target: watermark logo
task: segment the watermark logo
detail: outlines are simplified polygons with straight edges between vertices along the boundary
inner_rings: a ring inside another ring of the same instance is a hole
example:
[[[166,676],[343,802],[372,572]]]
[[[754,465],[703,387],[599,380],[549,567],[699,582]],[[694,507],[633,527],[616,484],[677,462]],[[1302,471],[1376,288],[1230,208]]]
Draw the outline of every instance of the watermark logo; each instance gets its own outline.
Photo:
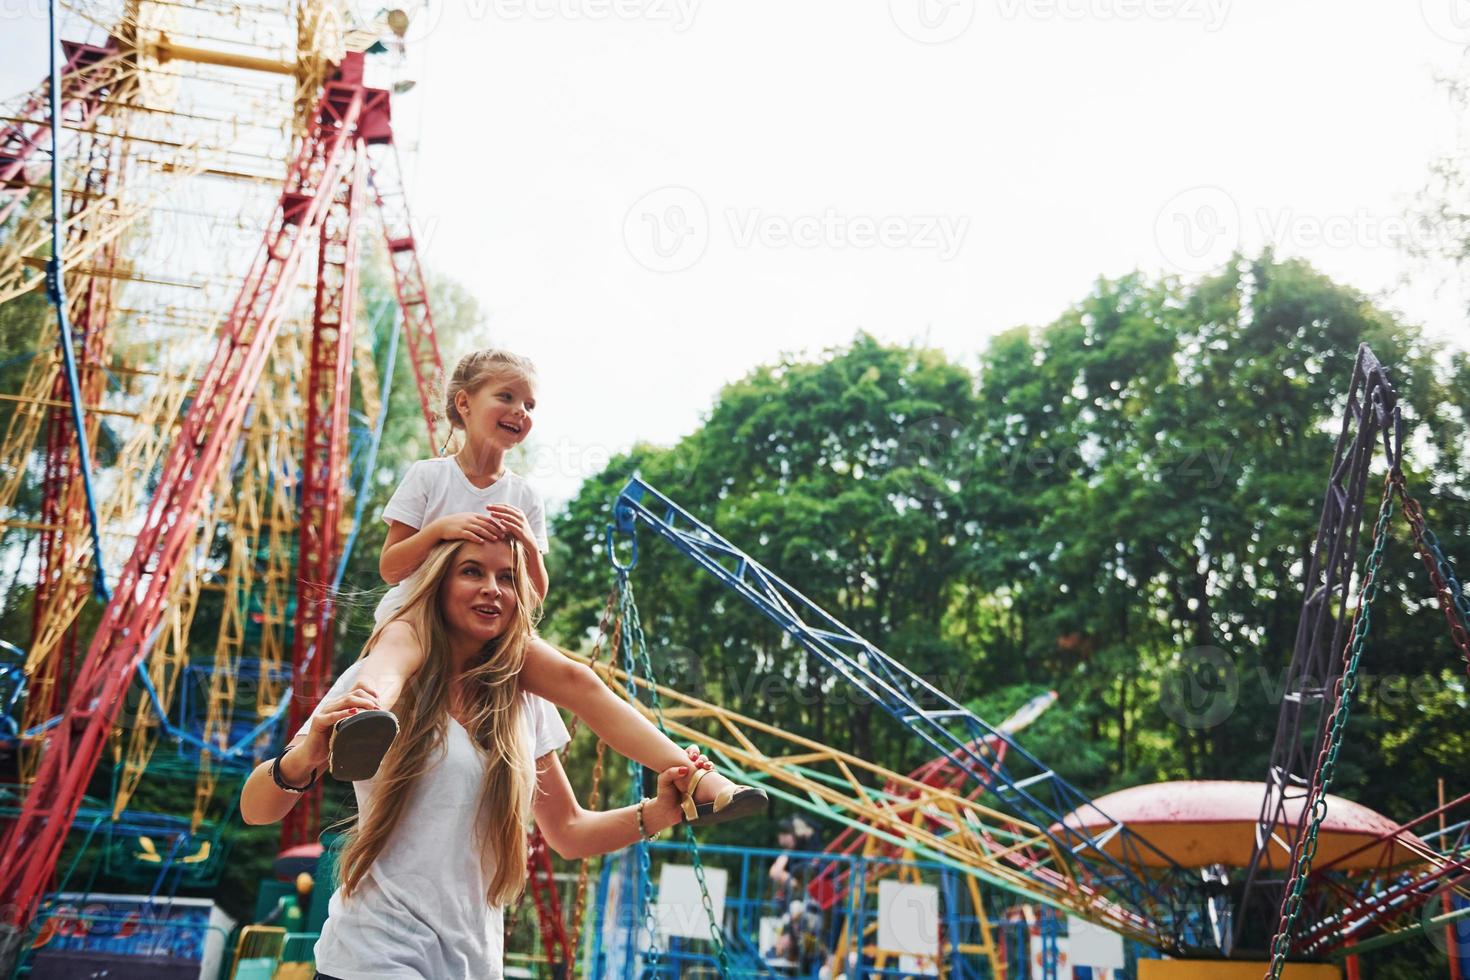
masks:
[[[930,504],[939,503],[956,495],[969,479],[977,462],[977,456],[964,445],[964,426],[957,420],[942,415],[913,421],[903,427],[894,456],[895,462],[899,467],[915,471],[916,476],[909,489],[913,497]]]
[[[646,194],[631,207],[625,216],[623,233],[626,246],[636,262],[652,271],[663,273],[683,271],[693,266],[704,254],[710,238],[710,221],[703,199],[690,188],[679,186],[667,186]]]
[[[447,5],[441,2],[430,2],[426,0],[390,5],[374,0],[347,0],[348,26],[378,30],[385,40],[390,39],[409,45],[423,41],[435,32],[442,23]],[[476,16],[472,5],[468,10],[471,17]]]
[[[1419,920],[1427,939],[1442,953],[1448,955],[1452,938],[1458,956],[1465,956],[1470,950],[1470,912],[1448,922],[1435,923],[1435,919],[1470,908],[1460,896],[1459,891],[1453,884],[1439,889],[1422,904]]]
[[[1241,218],[1238,206],[1232,196],[1218,186],[1203,185],[1175,194],[1160,210],[1156,218],[1154,234],[1160,253],[1175,268],[1188,273],[1203,273],[1222,265],[1241,242]]]
[[[732,209],[726,211],[726,219],[735,247],[744,249],[759,246],[774,250],[788,248],[808,250],[822,248],[834,250],[851,249],[926,250],[935,252],[940,261],[950,261],[958,255],[971,224],[968,216],[933,215],[889,216],[845,215],[829,207],[820,214],[785,215],[769,213],[758,208]]]
[[[1448,42],[1462,48],[1470,44],[1470,0],[1420,0],[1421,15],[1425,23],[1435,35]]]
[[[472,19],[482,19],[487,11],[500,21],[580,21],[598,23],[610,21],[629,22],[639,21],[670,26],[675,33],[682,33],[692,26],[700,0],[471,0],[469,7]]]
[[[1181,726],[1192,729],[1210,729],[1226,720],[1239,702],[1240,680],[1234,660],[1223,650],[1206,646],[1183,651],[1164,671],[1160,688],[1160,706],[1166,716]]]
[[[1261,244],[1284,254],[1299,254],[1321,249],[1407,249],[1416,253],[1442,253],[1456,244],[1450,228],[1427,218],[1396,213],[1380,214],[1364,208],[1330,212],[1305,212],[1292,207],[1257,208],[1245,213],[1231,194],[1217,186],[1197,186],[1174,195],[1160,208],[1155,220],[1155,240],[1163,260],[1184,274],[1200,274],[1221,267],[1234,252]]]
[[[1022,17],[1037,20],[1091,21],[1098,22],[1109,21],[1134,22],[1146,20],[1157,21],[1171,21],[1201,24],[1208,34],[1221,29],[1229,12],[1231,0],[997,0],[1000,16],[1012,20]]]
[[[711,217],[702,196],[686,186],[667,186],[644,195],[629,210],[624,218],[623,238],[634,260],[656,273],[685,271],[699,261],[716,233],[737,249],[859,251],[879,249],[930,252],[941,261],[953,261],[962,249],[971,224],[969,216],[937,214],[888,215],[850,214],[828,207],[819,212],[788,214],[768,211],[759,207],[729,207],[723,213],[723,229]]]
[[[976,0],[889,0],[890,15],[896,27],[909,38],[923,44],[940,44],[953,40],[963,34],[973,22],[976,11]]]

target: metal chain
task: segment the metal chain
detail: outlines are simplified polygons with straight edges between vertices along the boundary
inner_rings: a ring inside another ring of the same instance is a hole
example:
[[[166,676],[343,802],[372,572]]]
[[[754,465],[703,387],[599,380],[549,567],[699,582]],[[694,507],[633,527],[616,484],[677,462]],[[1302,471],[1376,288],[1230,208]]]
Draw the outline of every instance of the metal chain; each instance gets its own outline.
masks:
[[[590,857],[581,860],[569,943],[571,953],[575,957],[581,920],[585,907],[585,897],[589,874]],[[617,590],[611,590],[608,595],[591,655],[592,664],[595,669],[611,618]],[[506,910],[503,928],[503,942],[508,944],[519,922],[528,892],[524,889],[515,903]],[[595,811],[598,807],[605,744],[599,741],[593,775],[593,784],[589,799],[589,807]],[[559,757],[565,765],[570,751],[571,741],[580,723],[579,716],[572,714],[568,729],[569,736],[567,744],[560,750]],[[528,848],[527,862],[529,867],[534,847],[533,843]],[[617,646],[617,638],[615,634],[611,642],[614,652]]]
[[[617,591],[609,590],[590,658],[592,668],[596,671],[605,639],[607,643],[609,663],[616,663],[621,637],[621,618],[613,618]],[[576,956],[585,911],[592,859],[588,857],[580,860],[569,938],[572,955]],[[603,775],[607,745],[600,738],[596,745],[596,753],[587,807],[593,811],[600,810]],[[573,713],[568,729],[570,735],[575,735],[581,718]],[[561,754],[564,761],[570,750],[570,739]]]
[[[1466,672],[1470,676],[1470,603],[1454,573],[1453,565],[1445,556],[1435,535],[1427,528],[1425,518],[1419,502],[1409,494],[1402,472],[1395,474],[1394,484],[1411,527],[1417,548],[1448,624],[1451,636],[1465,664]]]
[[[1383,551],[1388,539],[1387,530],[1393,511],[1393,487],[1391,476],[1385,485],[1373,539],[1373,546],[1365,564],[1365,572],[1354,617],[1349,645],[1344,652],[1345,663],[1343,673],[1336,686],[1334,706],[1328,722],[1329,733],[1317,761],[1309,793],[1311,821],[1306,832],[1296,845],[1277,932],[1272,942],[1272,958],[1265,980],[1279,980],[1284,969],[1297,919],[1301,909],[1307,879],[1317,850],[1320,827],[1327,813],[1326,797],[1336,769],[1344,731],[1349,718],[1362,655],[1371,626],[1371,608],[1379,587],[1379,568]]]
[[[644,676],[648,683],[651,704],[660,730],[672,738],[663,715],[660,697],[640,618],[633,597],[632,588],[625,575],[620,575],[619,583],[622,594],[622,618],[628,633],[626,648],[630,664],[635,648],[641,657]],[[696,837],[692,827],[687,822],[682,824],[701,893],[701,900],[706,913],[712,942],[716,951],[721,976],[727,977],[732,975],[728,952],[708,889]],[[630,666],[628,673],[630,690],[634,690],[633,679],[634,670]]]
[[[637,865],[638,900],[643,913],[643,926],[648,932],[648,948],[642,976],[655,978],[658,974],[660,954],[657,929],[652,910],[651,860],[647,841],[641,835],[634,846]],[[631,587],[625,570],[618,570],[619,620],[627,633],[623,647],[623,657],[627,691],[631,701],[637,704],[637,686],[635,680],[638,664],[635,649],[642,637],[636,623],[636,608],[632,602]],[[630,779],[630,801],[636,804],[642,799],[642,767],[634,759],[627,759]],[[631,607],[634,615],[628,615]]]

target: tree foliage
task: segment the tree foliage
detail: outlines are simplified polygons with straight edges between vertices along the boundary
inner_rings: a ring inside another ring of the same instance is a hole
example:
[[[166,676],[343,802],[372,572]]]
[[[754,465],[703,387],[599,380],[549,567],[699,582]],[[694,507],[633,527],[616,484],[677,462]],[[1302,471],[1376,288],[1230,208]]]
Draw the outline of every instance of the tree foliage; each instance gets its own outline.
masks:
[[[583,640],[594,624],[611,581],[603,545],[612,499],[635,471],[911,668],[997,722],[1032,693],[1055,687],[1062,699],[1021,741],[1092,793],[1172,777],[1263,779],[1302,600],[1302,586],[1358,344],[1367,342],[1392,373],[1409,417],[1410,478],[1447,547],[1464,553],[1469,512],[1463,447],[1470,402],[1464,353],[1443,350],[1363,297],[1301,263],[1266,255],[1238,260],[1199,282],[1106,279],[1052,323],[995,336],[972,369],[927,348],[887,346],[864,334],[815,358],[785,357],[724,388],[699,428],[671,447],[636,446],[587,482],[555,523],[554,582],[547,629],[570,644]],[[919,741],[846,691],[759,615],[647,532],[634,580],[657,667],[671,685],[903,771],[927,755]],[[1359,710],[1338,789],[1400,818],[1431,808],[1434,778],[1464,766],[1464,679],[1405,531],[1389,549],[1390,576],[1375,623],[1368,701]],[[1191,728],[1173,721],[1160,704],[1160,684],[1182,657],[1203,646],[1225,651],[1241,679],[1238,705],[1219,725]]]

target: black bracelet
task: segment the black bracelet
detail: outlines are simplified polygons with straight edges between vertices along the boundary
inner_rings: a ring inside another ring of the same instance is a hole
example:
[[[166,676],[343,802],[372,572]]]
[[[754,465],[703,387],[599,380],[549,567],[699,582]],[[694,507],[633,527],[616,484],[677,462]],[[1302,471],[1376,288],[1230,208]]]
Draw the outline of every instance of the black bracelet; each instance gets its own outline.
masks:
[[[318,771],[313,768],[311,776],[306,785],[300,787],[291,785],[285,782],[280,771],[280,764],[282,759],[291,747],[288,743],[274,759],[271,766],[271,776],[277,786],[284,791],[295,793],[303,793],[310,789],[318,781]]]

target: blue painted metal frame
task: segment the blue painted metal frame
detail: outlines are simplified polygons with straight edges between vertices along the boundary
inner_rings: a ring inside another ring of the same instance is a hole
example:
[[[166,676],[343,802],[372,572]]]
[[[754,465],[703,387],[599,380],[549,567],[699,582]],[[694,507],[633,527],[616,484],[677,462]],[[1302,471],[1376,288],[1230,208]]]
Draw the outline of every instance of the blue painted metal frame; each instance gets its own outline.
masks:
[[[986,786],[1003,807],[1039,827],[1063,852],[1070,853],[1091,884],[1108,888],[1117,900],[1148,923],[1164,947],[1195,948],[1204,941],[1187,909],[1194,904],[1200,887],[1193,877],[1124,825],[1102,813],[1089,798],[1007,736],[835,618],[782,579],[635,474],[616,498],[606,540],[609,559],[621,575],[634,567],[638,559],[636,527],[641,522],[774,622],[794,641],[823,661],[838,677],[879,706],[979,784]],[[1109,822],[1101,833],[1053,829],[1066,815],[1087,806]],[[1008,744],[1007,764],[1000,765],[970,745],[980,739],[1000,739]],[[1155,880],[1136,873],[1144,856],[1164,869]],[[618,562],[615,545],[619,534],[631,542],[628,561]],[[1115,842],[1123,856],[1121,860],[1103,849]]]

